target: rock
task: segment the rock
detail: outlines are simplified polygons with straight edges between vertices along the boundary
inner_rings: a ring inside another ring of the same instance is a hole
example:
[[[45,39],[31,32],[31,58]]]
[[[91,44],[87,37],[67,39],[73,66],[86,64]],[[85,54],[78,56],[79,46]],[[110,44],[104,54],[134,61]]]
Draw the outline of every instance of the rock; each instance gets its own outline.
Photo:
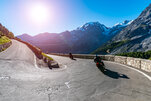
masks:
[[[49,60],[48,62],[48,66],[50,69],[55,68],[59,68],[59,66],[57,62],[55,61],[53,61]]]
[[[43,58],[45,63],[47,63],[47,58],[45,57]]]

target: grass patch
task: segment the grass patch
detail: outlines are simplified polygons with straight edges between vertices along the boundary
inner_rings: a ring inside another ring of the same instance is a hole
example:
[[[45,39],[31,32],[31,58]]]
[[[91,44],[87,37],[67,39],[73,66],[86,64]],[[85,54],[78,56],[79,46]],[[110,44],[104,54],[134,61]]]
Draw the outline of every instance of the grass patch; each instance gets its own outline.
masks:
[[[4,49],[0,50],[0,52],[4,51],[8,48],[2,48]]]
[[[3,48],[2,51],[4,51],[8,48]]]
[[[10,42],[12,41],[7,37],[5,36],[1,36],[0,41],[0,45],[3,44]]]
[[[42,52],[42,55],[52,61],[54,60],[54,59]]]

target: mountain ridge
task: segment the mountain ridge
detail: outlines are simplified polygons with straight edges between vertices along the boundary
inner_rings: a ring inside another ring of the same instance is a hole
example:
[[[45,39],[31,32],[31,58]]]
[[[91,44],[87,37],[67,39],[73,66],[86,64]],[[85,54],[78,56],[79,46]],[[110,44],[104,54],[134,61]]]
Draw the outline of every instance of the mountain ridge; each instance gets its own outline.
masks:
[[[43,51],[48,52],[57,52],[66,53],[70,52],[75,53],[83,53],[87,54],[91,52],[106,42],[115,35],[127,26],[122,24],[127,24],[131,21],[126,20],[125,23],[121,23],[120,25],[114,26],[110,28],[111,27],[106,27],[105,25],[98,22],[90,22],[86,23],[80,27],[78,27],[74,30],[70,31],[65,31],[61,33],[51,33],[45,32],[47,33],[41,33],[37,35],[33,36],[32,36],[25,34],[24,34],[20,36],[16,36],[19,38],[24,41],[30,42],[32,44],[42,49]],[[64,44],[64,48],[63,46]]]
[[[99,48],[92,53],[114,54],[116,54],[129,52],[144,51],[142,52],[146,51],[151,50],[151,43],[150,45],[151,41],[151,4],[144,10],[143,10],[141,14],[130,24],[119,33],[115,35],[112,39],[103,46],[99,46],[101,47]],[[114,47],[110,48],[112,47],[108,48],[104,46],[109,46],[113,44],[114,43],[122,42],[123,41],[127,41],[127,43],[121,44],[119,47],[113,48]],[[106,51],[110,51],[109,53]]]

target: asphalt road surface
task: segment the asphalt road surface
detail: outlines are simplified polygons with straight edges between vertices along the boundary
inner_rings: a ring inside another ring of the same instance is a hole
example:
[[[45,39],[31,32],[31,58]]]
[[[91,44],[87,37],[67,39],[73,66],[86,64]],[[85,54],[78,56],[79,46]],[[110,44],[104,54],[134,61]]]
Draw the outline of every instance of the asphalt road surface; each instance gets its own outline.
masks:
[[[0,53],[0,101],[151,101],[151,81],[143,75],[133,70],[121,65],[106,61],[104,61],[107,71],[103,73],[96,67],[94,62],[90,59],[82,59],[70,60],[69,58],[50,55],[57,61],[58,61],[61,68],[59,69],[55,69],[51,70],[47,68],[36,68],[35,61],[35,57],[31,50],[25,45],[17,41],[12,40],[13,44],[5,51]]]

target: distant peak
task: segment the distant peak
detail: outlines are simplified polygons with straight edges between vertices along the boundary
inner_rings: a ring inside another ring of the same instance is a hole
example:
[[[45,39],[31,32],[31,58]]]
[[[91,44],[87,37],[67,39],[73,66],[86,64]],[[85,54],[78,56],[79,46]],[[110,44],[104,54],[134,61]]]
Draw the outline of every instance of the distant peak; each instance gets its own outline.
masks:
[[[85,24],[91,24],[92,25],[97,24],[101,24],[97,21],[95,22],[89,22]]]
[[[122,24],[127,24],[132,20],[126,20],[122,22],[124,23]]]
[[[151,9],[151,2],[147,8],[150,9]]]
[[[100,24],[97,20],[96,22],[89,22],[83,25],[84,26],[85,26],[92,25],[90,26],[98,25],[99,26],[104,24]]]
[[[106,26],[102,24],[97,21],[95,22],[90,22],[86,23],[82,26],[79,28],[86,28],[87,29],[89,27],[93,26],[102,27],[106,27]]]
[[[32,36],[26,33],[25,33],[20,36],[27,36],[31,37]]]
[[[29,35],[27,33],[23,33],[22,35]]]
[[[132,23],[134,21],[132,20],[126,20],[121,23],[118,23],[113,26],[113,27],[118,26],[126,26]]]

